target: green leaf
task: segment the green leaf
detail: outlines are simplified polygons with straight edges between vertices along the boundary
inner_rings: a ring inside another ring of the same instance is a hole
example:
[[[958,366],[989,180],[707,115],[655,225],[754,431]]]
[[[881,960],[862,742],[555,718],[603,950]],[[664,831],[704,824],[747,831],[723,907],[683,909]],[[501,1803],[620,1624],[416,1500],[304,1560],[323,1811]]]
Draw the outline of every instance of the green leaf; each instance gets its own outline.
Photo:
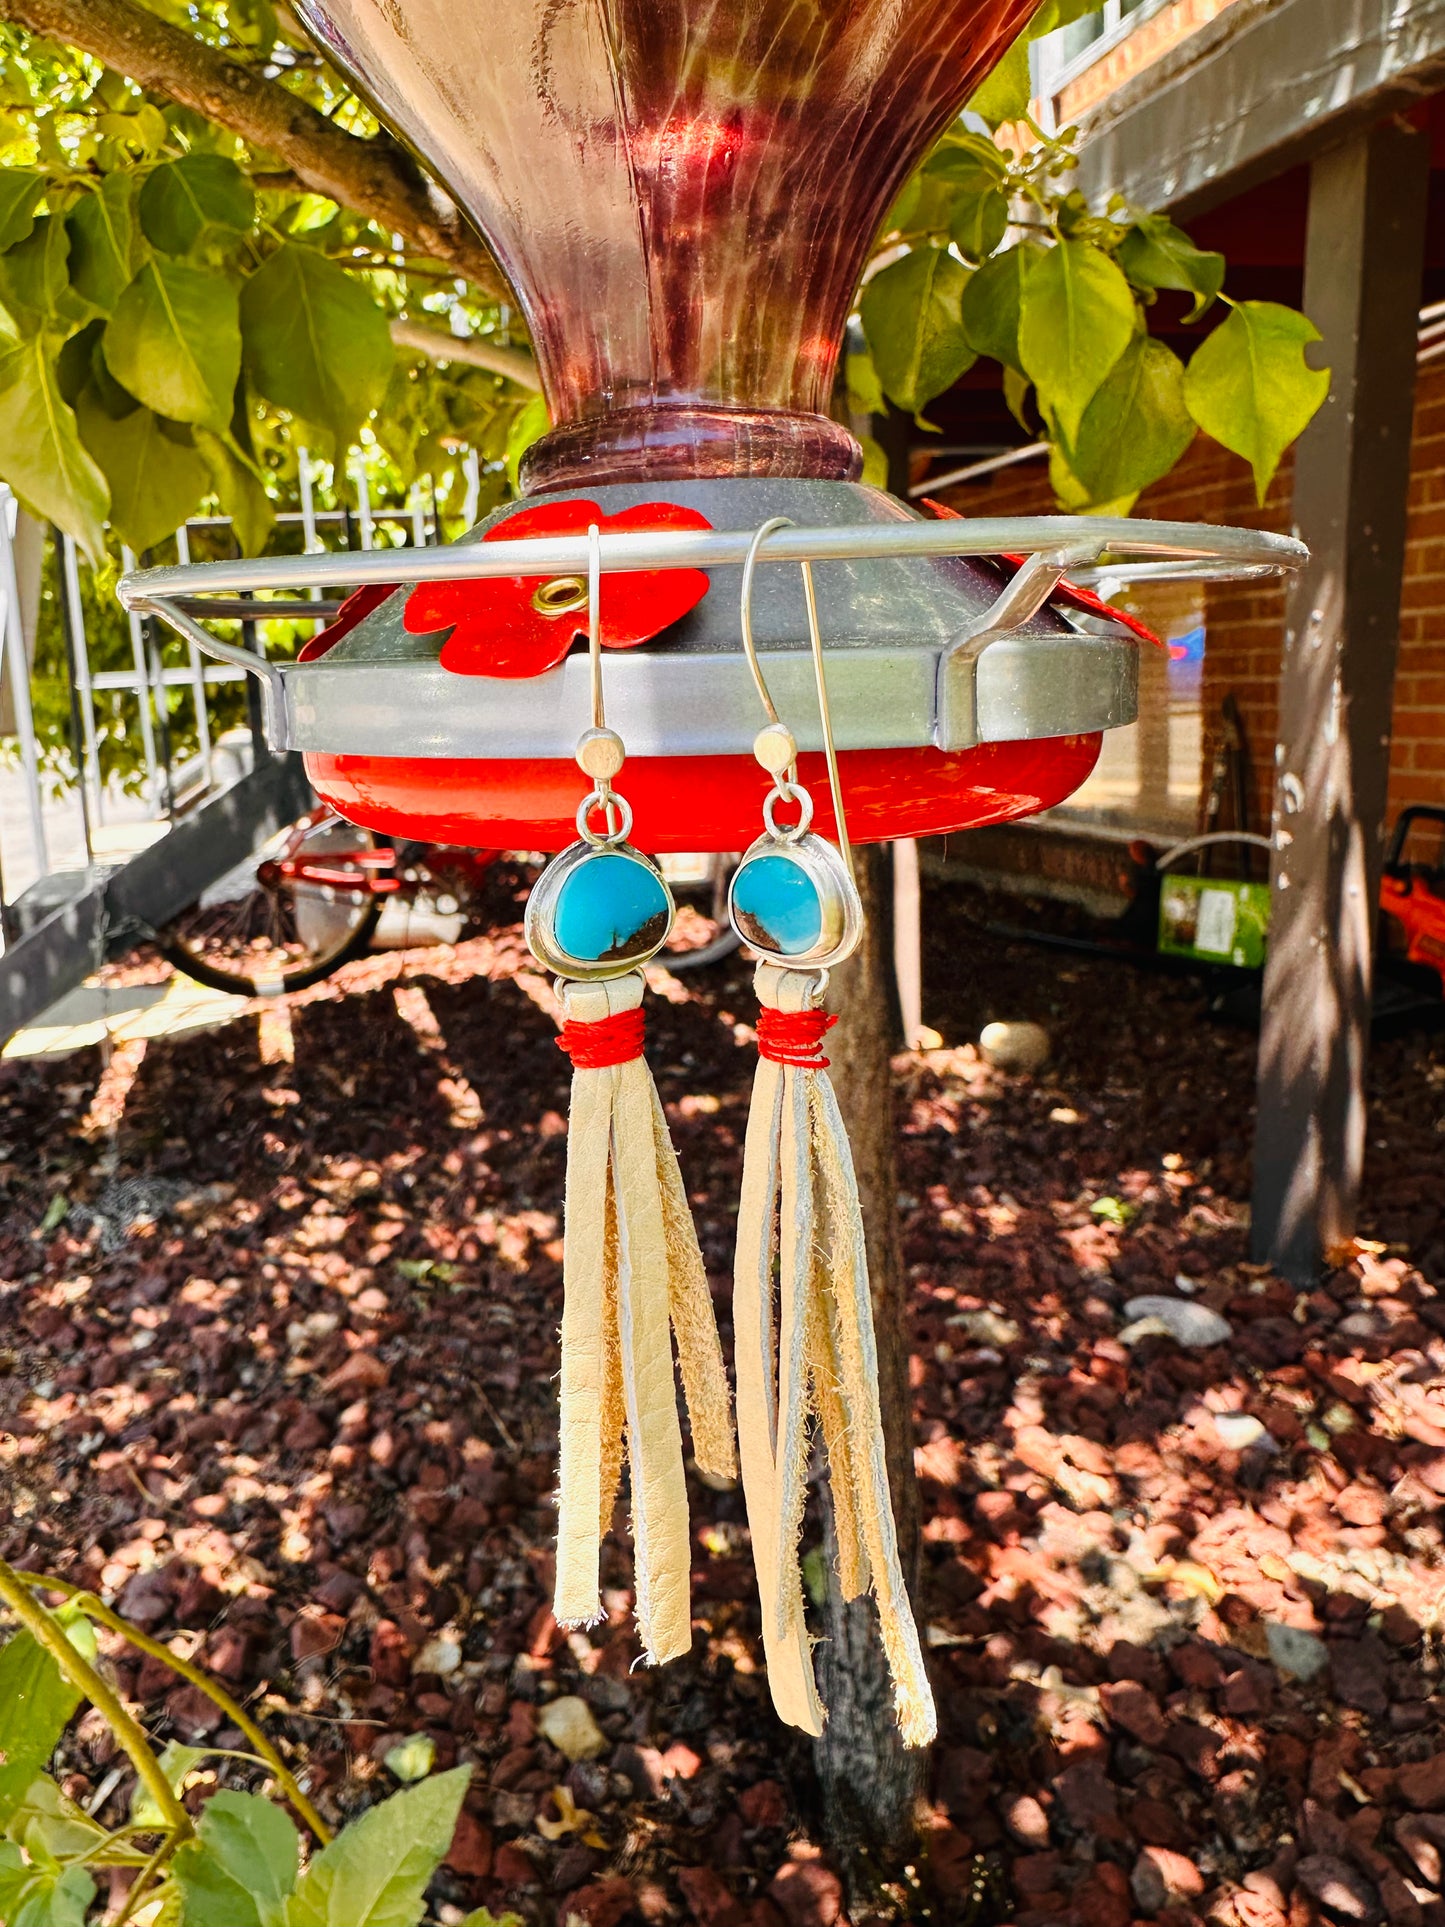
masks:
[[[212,489],[224,513],[231,517],[233,530],[244,556],[258,555],[265,546],[275,522],[275,510],[256,465],[241,452],[234,437],[198,427],[194,431],[195,448],[207,465]]]
[[[1003,391],[1006,404],[1012,416],[1027,433],[1034,434],[1034,427],[1027,416],[1027,399],[1032,390],[1032,385],[1022,374],[1012,367],[1005,366],[1003,370]]]
[[[530,446],[548,432],[551,425],[550,416],[545,399],[539,395],[528,402],[520,409],[514,419],[507,438],[504,458],[509,482],[515,492],[519,487],[519,468],[522,457]]]
[[[1037,248],[1020,243],[987,262],[970,277],[964,289],[961,306],[962,322],[967,340],[974,351],[1022,374],[1019,352],[1019,325],[1024,279],[1041,254]]]
[[[59,1860],[93,1855],[109,1864],[132,1864],[137,1857],[126,1853],[124,1846],[105,1849],[106,1831],[66,1798],[48,1773],[36,1774],[19,1805],[11,1812],[4,1829],[9,1838],[25,1848],[34,1860]]]
[[[1063,241],[1046,250],[1030,268],[1022,284],[1018,350],[1023,371],[1034,382],[1043,404],[1054,414],[1065,443],[1072,444],[1085,409],[1136,332],[1138,309],[1123,273],[1102,250],[1084,241]]]
[[[285,1909],[285,1927],[416,1927],[422,1916],[426,1888],[450,1846],[460,1807],[471,1777],[471,1768],[464,1766],[427,1779],[391,1797],[351,1824],[309,1864]]]
[[[296,1830],[283,1811],[261,1796],[222,1790],[206,1801],[198,1823],[198,1838],[180,1847],[173,1862],[174,1876],[183,1893],[185,1927],[272,1927],[286,1916],[286,1902],[296,1885],[300,1849]]]
[[[43,1237],[59,1227],[64,1221],[69,1212],[69,1200],[63,1192],[58,1191],[49,1198],[46,1210],[37,1229],[37,1235]]]
[[[1329,371],[1312,369],[1305,360],[1305,348],[1323,338],[1304,315],[1272,302],[1243,302],[1198,346],[1186,370],[1184,393],[1189,412],[1204,432],[1251,464],[1261,506],[1285,449],[1301,434],[1325,400],[1330,386]]]
[[[1022,119],[1028,112],[1032,97],[1032,90],[1028,46],[1031,36],[1026,29],[1012,44],[992,72],[967,103],[968,110],[977,114],[993,128]]]
[[[830,1587],[830,1564],[826,1554],[821,1546],[814,1546],[801,1558],[800,1567],[804,1585],[813,1604],[820,1609],[825,1605]]]
[[[1095,501],[1086,487],[1073,473],[1063,452],[1055,443],[1050,452],[1050,482],[1059,508],[1067,514],[1081,514],[1126,516],[1131,513],[1136,498],[1130,494],[1111,501]]]
[[[110,490],[110,520],[124,542],[138,554],[166,539],[195,511],[210,486],[210,466],[196,448],[178,439],[180,431],[168,427],[152,410],[141,405],[117,420],[108,412],[93,389],[86,388],[75,408],[82,440],[104,474]]]
[[[1099,0],[1045,0],[1026,31],[1030,42],[1099,10]]]
[[[510,1911],[502,1916],[494,1916],[487,1907],[481,1907],[468,1914],[460,1923],[460,1927],[526,1927],[522,1917]]]
[[[160,257],[146,264],[120,297],[102,340],[109,370],[121,384],[145,404],[171,420],[222,427],[228,422],[242,359],[236,290],[223,276]]]
[[[1186,319],[1191,322],[1200,318],[1220,292],[1226,271],[1224,255],[1199,249],[1164,216],[1139,213],[1117,250],[1116,259],[1132,285],[1149,292],[1165,289],[1194,293],[1197,302]]]
[[[871,355],[865,351],[851,351],[845,357],[845,381],[850,408],[856,413],[871,415],[886,413],[886,400]]]
[[[435,1763],[436,1745],[430,1735],[416,1732],[388,1750],[384,1762],[387,1768],[398,1780],[408,1784],[422,1779],[430,1774]]]
[[[62,307],[69,288],[69,241],[64,221],[54,216],[42,216],[33,222],[29,236],[0,256],[0,301],[25,335],[33,335],[47,328],[60,328]]]
[[[35,208],[46,192],[47,178],[42,171],[7,167],[0,170],[0,253],[27,239],[32,230]]]
[[[864,457],[861,481],[866,485],[886,490],[888,484],[889,464],[887,452],[877,440],[870,436],[861,436],[860,441]]]
[[[67,404],[74,407],[81,392],[90,380],[94,361],[94,353],[104,326],[103,319],[97,319],[64,341],[57,354],[57,380],[60,393]]]
[[[994,141],[972,132],[954,132],[944,138],[925,162],[923,171],[967,191],[976,192],[1001,185],[1008,175],[1008,160]]]
[[[83,1867],[25,1863],[14,1844],[0,1844],[0,1917],[7,1927],[84,1927],[86,1913],[96,1896],[95,1882]]]
[[[191,1747],[179,1742],[172,1741],[167,1743],[158,1758],[157,1763],[172,1791],[179,1793],[187,1776],[200,1762],[209,1756],[207,1749]],[[137,1780],[131,1799],[130,1820],[133,1825],[161,1828],[167,1823],[158,1803],[143,1782]]]
[[[79,541],[95,564],[104,554],[103,526],[109,498],[103,475],[80,441],[75,415],[60,394],[54,341],[37,336],[0,356],[0,472],[24,504],[41,517],[55,522]]]
[[[1000,189],[992,188],[961,198],[956,205],[950,223],[951,238],[969,260],[981,261],[992,255],[1002,242],[1009,223],[1009,204],[1007,196]]]
[[[886,234],[909,231],[919,206],[922,193],[922,176],[916,171],[907,181],[885,215],[880,232]]]
[[[64,1678],[57,1663],[28,1632],[21,1631],[0,1648],[0,1792],[0,1827],[21,1803],[33,1780],[49,1759],[82,1696]]]
[[[250,183],[235,162],[218,154],[193,153],[155,168],[146,178],[139,195],[138,209],[141,226],[151,245],[174,256],[188,253],[200,238],[219,228],[228,238],[251,229],[255,218],[255,195]]]
[[[863,292],[859,312],[881,384],[888,396],[909,413],[918,413],[928,402],[951,386],[976,358],[964,334],[961,317],[961,300],[969,271],[946,250],[935,247],[918,247],[874,276]]]
[[[72,284],[92,306],[109,315],[140,265],[146,252],[134,211],[138,178],[132,170],[119,170],[104,177],[98,191],[85,194],[66,217],[71,246],[70,273]]]
[[[1070,467],[1095,502],[1137,493],[1171,469],[1194,438],[1195,427],[1184,402],[1184,366],[1165,344],[1136,334],[1086,409],[1071,452]]]
[[[264,397],[320,431],[334,459],[341,459],[346,447],[385,392],[395,360],[387,319],[364,286],[312,248],[288,242],[276,251],[244,286],[240,303],[247,369],[254,387]]]

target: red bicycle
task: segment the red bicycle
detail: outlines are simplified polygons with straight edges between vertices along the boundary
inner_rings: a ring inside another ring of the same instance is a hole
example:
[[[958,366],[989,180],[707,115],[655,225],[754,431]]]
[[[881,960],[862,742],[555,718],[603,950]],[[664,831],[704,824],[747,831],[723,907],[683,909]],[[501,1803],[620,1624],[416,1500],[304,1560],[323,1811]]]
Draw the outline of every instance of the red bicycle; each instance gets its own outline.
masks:
[[[388,903],[403,905],[434,930],[436,918],[483,927],[496,920],[497,904],[488,904],[484,881],[504,853],[413,842],[390,842],[348,822],[323,803],[210,886],[195,903],[156,935],[160,950],[175,967],[206,986],[247,996],[275,996],[309,987],[368,950]],[[664,859],[680,899],[673,935],[661,960],[674,970],[697,968],[731,953],[739,944],[727,921],[727,886],[732,859],[707,857],[687,869],[685,859]]]

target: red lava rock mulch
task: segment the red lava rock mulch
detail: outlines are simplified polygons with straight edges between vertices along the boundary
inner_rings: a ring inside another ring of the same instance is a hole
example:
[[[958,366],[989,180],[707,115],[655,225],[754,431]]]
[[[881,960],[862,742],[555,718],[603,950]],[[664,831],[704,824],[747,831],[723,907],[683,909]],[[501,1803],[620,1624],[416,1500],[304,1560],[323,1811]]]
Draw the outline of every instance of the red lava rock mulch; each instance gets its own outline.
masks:
[[[433,1906],[443,1923],[482,1903],[540,1923],[697,1921],[704,1927],[821,1927],[842,1917],[843,1890],[822,1846],[808,1751],[775,1723],[764,1690],[741,1495],[693,1487],[695,1652],[672,1668],[637,1672],[624,1522],[605,1549],[606,1624],[563,1636],[548,1611],[567,1070],[537,975],[508,924],[454,949],[367,959],[264,1019],[145,1046],[0,1066],[3,1529],[4,1557],[87,1583],[248,1701],[339,1821],[394,1787],[384,1756],[408,1733],[430,1734],[439,1765],[472,1762],[476,1780]],[[1247,1261],[1253,1038],[1208,1024],[1195,985],[986,936],[964,893],[931,893],[928,1016],[956,1047],[898,1061],[900,1161],[925,1549],[919,1600],[943,1722],[914,1887],[877,1904],[890,1918],[1067,1927],[1445,1924],[1445,1726],[1439,1693],[1445,1421],[1445,1041],[1406,1037],[1375,1049],[1364,1248],[1306,1293]],[[651,1052],[725,1318],[731,1221],[752,1063],[748,971],[734,964],[651,999]],[[107,1661],[155,1734],[238,1744],[204,1696],[115,1640]],[[989,1070],[967,1043],[991,1017],[1039,1020],[1055,1038],[1054,1062],[1032,1078]],[[1129,1325],[1129,1299],[1184,1296],[1229,1321],[1231,1340],[1199,1352]],[[538,1712],[568,1693],[586,1700],[607,1746],[572,1766],[540,1734]],[[84,1799],[112,1772],[114,1745],[92,1714],[66,1740],[65,1785]],[[124,1779],[98,1814],[124,1814]]]

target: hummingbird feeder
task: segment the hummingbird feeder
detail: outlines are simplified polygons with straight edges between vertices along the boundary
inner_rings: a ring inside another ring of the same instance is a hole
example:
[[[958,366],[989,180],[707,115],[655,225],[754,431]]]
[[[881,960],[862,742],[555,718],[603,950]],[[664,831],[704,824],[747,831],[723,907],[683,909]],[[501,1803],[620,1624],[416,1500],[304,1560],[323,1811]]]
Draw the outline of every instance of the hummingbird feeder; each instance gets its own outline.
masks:
[[[931,835],[1027,816],[1065,800],[1093,769],[1103,732],[1135,719],[1139,635],[1077,586],[1116,577],[1259,574],[1300,564],[1300,545],[1259,532],[1107,518],[929,519],[860,479],[861,447],[827,411],[845,327],[872,239],[905,180],[1037,9],[1029,0],[511,0],[296,0],[295,11],[327,56],[446,183],[488,242],[525,316],[553,426],[524,456],[521,495],[449,547],[153,568],[121,584],[128,607],[156,612],[202,648],[261,677],[269,742],[301,752],[316,791],[354,822],[398,837],[557,852],[528,906],[528,940],[557,978],[574,1081],[567,1200],[557,1619],[584,1626],[599,1614],[598,1547],[629,1463],[639,1625],[649,1657],[667,1659],[690,1644],[688,1511],[674,1377],[675,1344],[699,1465],[722,1477],[742,1465],[772,1696],[786,1720],[821,1731],[798,1564],[811,1418],[826,1442],[844,1594],[874,1591],[905,1738],[919,1744],[934,1731],[932,1700],[899,1562],[884,1463],[867,1271],[852,1161],[826,1069],[823,984],[863,934],[849,843]],[[736,1427],[696,1235],[642,1046],[642,967],[666,939],[673,903],[652,855],[681,849],[744,853],[732,885],[732,921],[759,957],[759,1059],[743,1174],[734,1298]],[[335,623],[281,667],[214,639],[197,618],[217,592],[315,588],[341,578],[357,588]]]

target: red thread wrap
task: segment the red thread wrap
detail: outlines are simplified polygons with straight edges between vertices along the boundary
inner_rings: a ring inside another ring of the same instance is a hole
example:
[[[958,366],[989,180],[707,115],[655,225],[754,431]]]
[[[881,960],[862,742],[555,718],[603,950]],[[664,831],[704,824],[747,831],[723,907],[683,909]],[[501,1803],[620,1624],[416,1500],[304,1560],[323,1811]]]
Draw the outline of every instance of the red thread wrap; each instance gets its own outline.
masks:
[[[575,1070],[607,1068],[632,1061],[642,1056],[645,1036],[645,1016],[640,1005],[593,1022],[565,1021],[557,1040],[558,1047],[568,1053]]]
[[[775,1062],[800,1068],[826,1069],[831,1061],[822,1052],[822,1044],[827,1031],[838,1021],[836,1016],[821,1010],[786,1012],[761,1004],[758,1016],[757,1039],[759,1054]]]

